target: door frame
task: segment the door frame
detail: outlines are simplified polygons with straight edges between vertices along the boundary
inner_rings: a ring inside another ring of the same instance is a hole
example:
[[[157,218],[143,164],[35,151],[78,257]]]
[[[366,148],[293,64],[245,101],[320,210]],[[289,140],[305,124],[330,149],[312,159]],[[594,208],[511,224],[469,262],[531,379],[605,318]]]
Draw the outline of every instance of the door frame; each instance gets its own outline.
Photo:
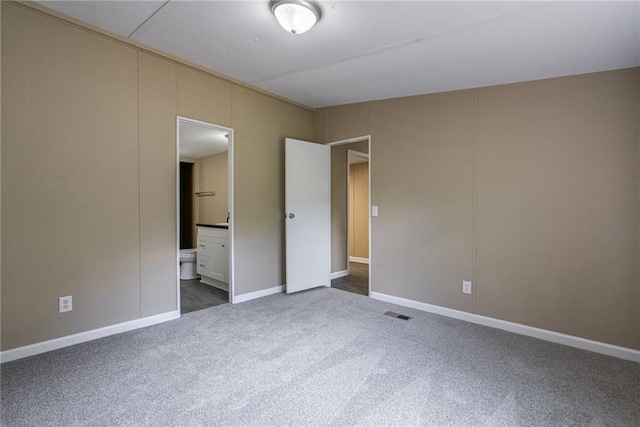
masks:
[[[234,129],[232,128],[177,115],[176,120],[176,197],[175,201],[176,207],[176,251],[177,279],[176,284],[177,294],[177,311],[181,311],[180,302],[180,247],[179,236],[180,230],[179,226],[180,222],[180,192],[179,173],[180,155],[179,151],[180,147],[180,123],[188,123],[228,133],[228,189],[229,235],[229,302],[233,304],[236,300],[235,291],[235,258],[234,254],[235,250],[234,215],[234,183],[233,179],[234,161]]]
[[[350,174],[351,170],[351,165],[349,162],[349,156],[353,155],[354,156],[365,158],[367,159],[367,163],[369,163],[369,154],[354,150],[348,148],[347,153],[347,160],[346,165],[347,171],[346,175],[347,187],[347,195],[349,196],[351,188],[351,178]],[[351,238],[350,234],[351,229],[350,225],[351,215],[349,214],[352,200],[348,196],[347,207],[347,249],[346,253],[347,267],[347,272],[350,273],[350,260],[349,247],[351,242]],[[371,210],[369,206],[368,219],[369,224],[371,222],[370,214]],[[368,182],[368,187],[370,184]],[[370,198],[370,191],[369,196]],[[370,232],[370,226],[369,229]]]
[[[328,146],[338,146],[363,141],[367,141],[369,161],[368,174],[368,181],[369,203],[368,209],[369,215],[368,233],[369,243],[369,262],[368,293],[368,297],[371,297],[371,289],[373,264],[372,259],[372,227],[371,214],[372,210],[371,187],[372,165],[372,139],[370,134],[327,143]],[[346,249],[347,255],[347,271],[349,271],[349,263],[348,259],[349,257],[348,240]],[[349,167],[348,162],[348,156],[347,159],[347,168]],[[349,237],[347,232],[347,234],[347,240]],[[347,180],[348,176],[348,169],[347,172]],[[348,211],[348,204],[347,209]]]

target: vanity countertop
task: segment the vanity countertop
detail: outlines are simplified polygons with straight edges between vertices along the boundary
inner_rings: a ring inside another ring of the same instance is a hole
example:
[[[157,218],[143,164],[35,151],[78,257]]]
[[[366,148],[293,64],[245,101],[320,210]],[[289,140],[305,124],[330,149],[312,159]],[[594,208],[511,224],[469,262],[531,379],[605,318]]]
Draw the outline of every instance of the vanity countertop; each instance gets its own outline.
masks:
[[[200,227],[217,228],[224,229],[228,229],[228,224],[224,225],[225,224],[209,224],[197,223],[196,226]]]

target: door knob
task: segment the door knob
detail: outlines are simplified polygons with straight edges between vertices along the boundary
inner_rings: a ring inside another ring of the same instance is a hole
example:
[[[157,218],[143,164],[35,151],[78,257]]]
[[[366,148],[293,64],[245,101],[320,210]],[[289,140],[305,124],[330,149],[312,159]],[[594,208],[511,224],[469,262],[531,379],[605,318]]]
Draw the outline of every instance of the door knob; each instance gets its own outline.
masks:
[[[290,214],[289,212],[288,217],[291,219],[295,218],[295,214],[291,213]]]

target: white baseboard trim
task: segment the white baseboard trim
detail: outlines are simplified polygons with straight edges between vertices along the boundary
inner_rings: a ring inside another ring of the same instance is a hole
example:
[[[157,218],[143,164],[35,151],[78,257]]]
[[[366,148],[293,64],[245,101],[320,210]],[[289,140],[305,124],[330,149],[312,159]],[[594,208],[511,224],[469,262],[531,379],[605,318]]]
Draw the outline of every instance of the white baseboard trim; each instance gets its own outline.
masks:
[[[330,274],[330,278],[331,280],[343,277],[348,276],[349,273],[348,270],[344,270],[340,271],[334,272]]]
[[[449,317],[511,332],[581,349],[640,363],[640,351],[624,347],[609,344],[547,330],[493,318],[438,306],[376,292],[371,292],[370,297],[374,299]]]
[[[285,285],[281,285],[262,290],[248,293],[240,295],[237,295],[234,299],[233,304],[240,303],[259,298],[279,293],[284,292],[285,288]]]
[[[369,259],[367,258],[363,258],[350,256],[349,259],[350,262],[361,263],[365,264],[369,264]]]
[[[88,331],[25,346],[0,352],[0,363],[3,363],[35,355],[62,348],[93,340],[116,334],[133,330],[157,324],[176,319],[180,317],[180,312],[176,309],[175,311],[133,320]]]

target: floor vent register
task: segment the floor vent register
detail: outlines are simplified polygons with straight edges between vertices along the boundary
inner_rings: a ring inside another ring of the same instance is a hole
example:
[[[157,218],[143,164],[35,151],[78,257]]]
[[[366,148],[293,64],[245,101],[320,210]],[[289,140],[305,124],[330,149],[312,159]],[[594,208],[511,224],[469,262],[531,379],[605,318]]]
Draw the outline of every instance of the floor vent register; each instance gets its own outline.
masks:
[[[413,318],[411,317],[393,312],[391,311],[387,311],[389,312],[385,312],[384,315],[391,317],[397,318],[403,320],[409,320]]]

